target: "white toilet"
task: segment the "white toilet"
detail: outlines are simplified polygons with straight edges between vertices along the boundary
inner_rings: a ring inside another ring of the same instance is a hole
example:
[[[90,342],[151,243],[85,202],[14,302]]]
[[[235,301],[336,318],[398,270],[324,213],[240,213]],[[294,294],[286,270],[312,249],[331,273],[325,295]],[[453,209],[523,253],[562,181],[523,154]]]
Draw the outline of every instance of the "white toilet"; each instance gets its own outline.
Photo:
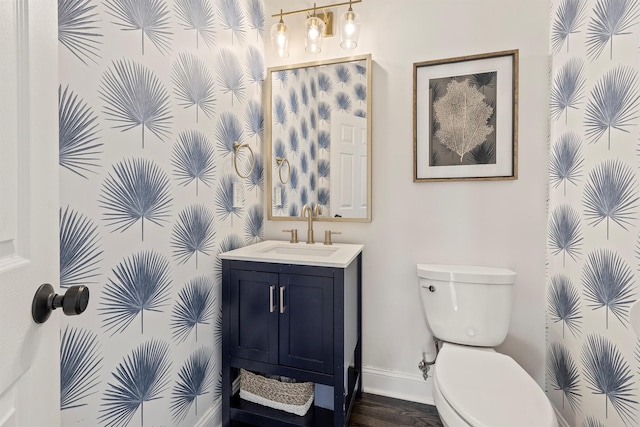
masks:
[[[428,327],[432,335],[443,342],[437,357],[435,372],[433,376],[433,395],[436,406],[445,427],[557,427],[558,423],[551,405],[541,387],[511,358],[492,349],[503,342],[508,330],[511,313],[511,295],[516,273],[508,269],[473,266],[418,264],[417,269],[419,278],[420,294]]]

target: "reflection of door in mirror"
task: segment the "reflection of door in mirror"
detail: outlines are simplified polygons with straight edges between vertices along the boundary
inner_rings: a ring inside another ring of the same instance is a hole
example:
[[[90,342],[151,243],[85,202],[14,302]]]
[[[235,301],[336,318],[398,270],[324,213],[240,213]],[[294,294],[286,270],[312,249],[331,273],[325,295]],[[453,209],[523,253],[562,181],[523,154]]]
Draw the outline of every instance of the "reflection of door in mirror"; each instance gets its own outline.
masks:
[[[331,188],[331,200],[330,213],[332,217],[363,218],[367,215],[366,175],[367,167],[367,123],[365,118],[338,111],[331,114],[331,137],[332,141],[331,156],[332,173]]]
[[[270,169],[271,213],[273,218],[299,217],[304,204],[323,206],[321,217],[344,219],[369,219],[368,203],[369,145],[367,129],[369,125],[368,110],[370,102],[367,98],[370,58],[352,60],[271,71],[268,75],[271,96],[269,126],[270,155],[271,165]],[[283,157],[288,164],[282,162]]]

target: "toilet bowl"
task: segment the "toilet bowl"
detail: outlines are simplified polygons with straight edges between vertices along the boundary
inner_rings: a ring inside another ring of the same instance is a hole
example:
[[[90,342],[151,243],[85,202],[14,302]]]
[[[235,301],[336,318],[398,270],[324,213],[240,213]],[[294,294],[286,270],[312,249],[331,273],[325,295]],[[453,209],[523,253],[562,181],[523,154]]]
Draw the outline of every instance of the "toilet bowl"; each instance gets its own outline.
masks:
[[[558,423],[551,404],[538,384],[509,356],[497,352],[492,348],[503,342],[507,334],[511,311],[511,290],[516,278],[516,273],[508,269],[472,266],[418,264],[420,295],[428,328],[434,337],[443,342],[436,359],[433,381],[433,395],[436,406],[445,427],[557,427]]]
[[[510,357],[486,348],[476,348],[448,343],[444,343],[438,355],[433,381],[433,397],[445,427],[558,427],[554,411],[543,391],[533,379]]]

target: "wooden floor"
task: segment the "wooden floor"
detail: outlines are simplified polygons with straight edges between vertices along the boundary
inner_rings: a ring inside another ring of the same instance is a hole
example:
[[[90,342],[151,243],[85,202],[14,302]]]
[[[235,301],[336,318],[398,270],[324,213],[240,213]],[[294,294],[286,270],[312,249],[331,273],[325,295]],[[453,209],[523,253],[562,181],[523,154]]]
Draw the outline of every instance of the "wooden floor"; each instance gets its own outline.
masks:
[[[349,427],[442,427],[443,425],[434,406],[399,400],[365,393],[361,399],[357,399],[354,404],[349,422]]]

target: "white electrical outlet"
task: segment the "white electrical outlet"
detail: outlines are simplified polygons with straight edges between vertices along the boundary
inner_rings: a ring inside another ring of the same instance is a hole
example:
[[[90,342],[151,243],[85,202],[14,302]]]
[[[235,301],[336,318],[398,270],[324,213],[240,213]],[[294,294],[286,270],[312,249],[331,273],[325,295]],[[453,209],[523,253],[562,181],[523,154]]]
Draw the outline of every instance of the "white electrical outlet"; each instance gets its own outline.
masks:
[[[281,187],[277,186],[275,186],[273,192],[274,190],[274,203],[276,207],[281,207],[282,203],[282,192]]]
[[[234,183],[233,186],[233,206],[234,208],[238,208],[242,207],[242,195],[241,190],[242,192],[241,184],[239,183]]]

